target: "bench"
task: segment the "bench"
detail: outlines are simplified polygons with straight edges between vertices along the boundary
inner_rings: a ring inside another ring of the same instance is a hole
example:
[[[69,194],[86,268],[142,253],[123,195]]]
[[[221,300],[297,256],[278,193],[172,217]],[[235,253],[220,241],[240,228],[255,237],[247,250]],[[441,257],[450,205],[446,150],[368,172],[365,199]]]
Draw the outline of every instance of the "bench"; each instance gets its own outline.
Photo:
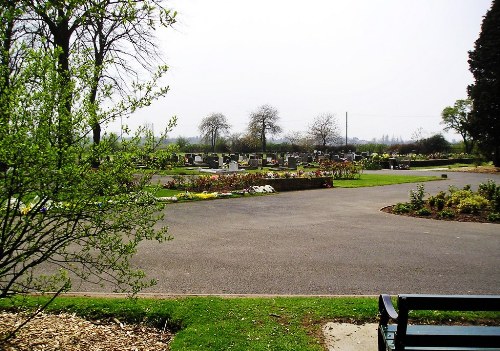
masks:
[[[475,325],[461,326],[437,325],[408,325],[408,316],[410,311],[425,310],[450,311],[500,311],[500,295],[420,295],[416,294],[398,295],[397,299],[398,313],[395,309],[390,296],[384,294],[379,296],[379,310],[380,318],[378,332],[378,351],[421,351],[425,350],[480,351],[500,351],[500,326],[479,326]],[[395,324],[390,324],[391,320]]]

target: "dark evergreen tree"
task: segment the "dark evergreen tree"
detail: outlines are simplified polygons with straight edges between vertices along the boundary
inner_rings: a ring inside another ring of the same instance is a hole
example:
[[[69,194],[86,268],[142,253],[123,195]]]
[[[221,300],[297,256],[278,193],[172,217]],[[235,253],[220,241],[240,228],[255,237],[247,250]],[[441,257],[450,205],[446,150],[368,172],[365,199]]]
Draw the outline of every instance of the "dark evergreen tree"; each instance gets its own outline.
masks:
[[[470,98],[473,102],[473,106],[471,114],[470,134],[477,143],[481,151],[488,159],[492,159],[495,165],[500,167],[500,53],[500,3],[494,0],[490,9],[485,16],[482,24],[480,36],[475,43],[474,50],[469,52],[469,61],[470,69],[476,82],[468,87],[468,93]]]

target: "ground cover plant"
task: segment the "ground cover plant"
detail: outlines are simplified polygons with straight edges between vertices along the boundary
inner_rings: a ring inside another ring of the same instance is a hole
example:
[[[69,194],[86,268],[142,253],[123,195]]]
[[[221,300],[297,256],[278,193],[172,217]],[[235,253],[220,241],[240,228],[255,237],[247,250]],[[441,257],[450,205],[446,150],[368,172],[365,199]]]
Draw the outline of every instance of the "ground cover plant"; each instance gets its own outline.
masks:
[[[378,307],[376,297],[352,297],[330,298],[303,297],[247,298],[198,297],[163,299],[137,299],[62,297],[57,299],[47,308],[50,313],[69,312],[93,320],[105,321],[114,319],[124,323],[145,323],[162,329],[166,328],[176,333],[170,345],[171,351],[183,350],[324,350],[321,337],[321,327],[324,322],[333,320],[353,323],[376,322]],[[432,323],[459,323],[478,322],[497,323],[500,318],[499,313],[466,313],[425,311],[412,317]],[[16,311],[36,308],[47,300],[42,297],[19,297],[14,299],[0,300],[0,309]]]
[[[485,183],[481,183],[478,187],[478,189],[475,193],[468,185],[461,189],[451,186],[447,192],[442,191],[426,198],[426,193],[423,184],[419,184],[416,190],[410,190],[410,202],[401,203],[385,208],[384,211],[396,214],[446,220],[485,222],[500,222],[500,185],[497,185],[493,180],[489,180]]]

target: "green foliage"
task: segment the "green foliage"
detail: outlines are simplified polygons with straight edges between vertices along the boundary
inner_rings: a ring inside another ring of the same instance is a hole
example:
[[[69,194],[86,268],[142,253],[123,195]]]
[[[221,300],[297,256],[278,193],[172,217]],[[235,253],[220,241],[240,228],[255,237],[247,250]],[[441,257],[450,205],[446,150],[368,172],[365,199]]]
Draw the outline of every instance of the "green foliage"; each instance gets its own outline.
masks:
[[[500,166],[500,117],[500,56],[498,52],[500,45],[500,1],[493,1],[490,9],[485,16],[481,28],[481,33],[475,43],[474,50],[469,52],[469,60],[470,70],[474,77],[474,83],[468,87],[468,93],[473,102],[470,122],[468,126],[468,131],[473,138],[477,143],[484,157],[493,161],[495,166]]]
[[[412,206],[407,203],[398,203],[392,207],[392,213],[396,214],[400,214],[409,213],[412,211]]]
[[[427,208],[423,207],[418,210],[414,212],[416,213],[416,214],[420,216],[428,216],[432,214],[432,211]]]
[[[480,184],[478,189],[478,193],[490,201],[491,201],[492,207],[494,211],[499,212],[500,210],[500,185],[497,185],[494,181],[490,179],[485,183]]]
[[[423,184],[418,185],[416,190],[410,190],[410,202],[406,203],[399,203],[393,207],[392,212],[398,214],[410,213],[419,216],[432,216],[439,219],[449,219],[454,218],[459,214],[470,214],[477,215],[483,221],[496,221],[498,211],[495,209],[498,199],[499,188],[494,181],[489,180],[488,182],[479,185],[479,189],[477,193],[473,192],[469,184],[460,189],[454,186],[450,186],[448,193],[441,191],[435,195],[429,197],[426,202],[423,198],[424,194]]]
[[[340,162],[325,160],[320,162],[320,167],[318,168],[322,171],[331,172],[334,179],[359,179],[362,173],[363,169],[363,163],[355,162]]]
[[[451,219],[455,217],[455,213],[451,210],[443,210],[438,213],[438,218],[445,219]]]
[[[136,292],[154,282],[146,279],[143,272],[132,267],[129,262],[142,239],[163,241],[168,238],[166,228],[156,228],[155,224],[161,217],[162,205],[156,203],[144,189],[149,180],[149,176],[135,177],[131,160],[140,148],[136,139],[123,143],[118,151],[112,139],[104,139],[97,145],[91,146],[88,141],[90,108],[95,112],[96,107],[87,102],[85,89],[74,90],[63,85],[59,72],[55,70],[58,52],[31,51],[15,79],[8,84],[3,81],[0,108],[8,119],[0,124],[0,160],[6,164],[8,169],[0,175],[0,225],[2,232],[0,239],[0,298],[15,294],[36,291],[63,291],[69,289],[72,276],[100,284],[108,284],[118,291]],[[70,113],[59,105],[68,103],[63,96],[70,94],[74,103]],[[84,87],[86,81],[75,78],[74,85]],[[46,264],[43,277],[39,275],[40,264]],[[100,160],[99,168],[93,168],[95,158]]]
[[[492,222],[499,222],[500,220],[500,213],[496,212],[493,212],[488,215],[488,220]]]
[[[473,197],[473,192],[470,190],[456,190],[458,191],[454,191],[451,195],[451,204],[455,205],[459,205],[463,200],[471,197],[472,195]]]
[[[481,210],[485,209],[489,205],[489,201],[480,195],[474,194],[468,197],[461,199],[457,206],[459,212],[464,213],[477,213]]]
[[[50,313],[74,313],[82,317],[93,320],[110,320],[115,318],[126,323],[144,323],[161,328],[166,328],[175,332],[175,336],[169,346],[171,351],[186,350],[268,350],[319,351],[324,350],[321,341],[321,328],[326,320],[362,323],[377,321],[377,297],[343,297],[329,298],[307,297],[245,298],[199,297],[161,299],[108,299],[61,297],[48,308]],[[488,320],[490,325],[497,325],[500,317],[498,312],[466,312],[420,311],[412,314],[411,318],[420,322],[433,321],[437,323],[468,323]],[[40,305],[46,302],[46,298],[28,297],[10,301],[0,300],[0,310],[36,309]]]
[[[421,182],[428,181],[436,181],[441,179],[435,176],[415,176],[387,174],[371,174],[363,173],[358,179],[350,180],[341,179],[339,180],[335,180],[334,187],[350,188],[380,186],[396,184],[411,183]]]
[[[444,130],[446,131],[453,130],[462,136],[463,140],[463,144],[465,149],[464,151],[469,154],[473,151],[474,143],[470,135],[469,130],[471,127],[470,122],[471,116],[472,102],[469,98],[465,100],[457,100],[453,107],[448,106],[443,110],[441,115],[443,120],[442,122],[445,126]]]
[[[410,198],[410,204],[412,208],[412,209],[417,210],[421,209],[425,202],[424,199],[425,194],[424,185],[422,184],[418,184],[416,190],[412,189],[409,194]]]

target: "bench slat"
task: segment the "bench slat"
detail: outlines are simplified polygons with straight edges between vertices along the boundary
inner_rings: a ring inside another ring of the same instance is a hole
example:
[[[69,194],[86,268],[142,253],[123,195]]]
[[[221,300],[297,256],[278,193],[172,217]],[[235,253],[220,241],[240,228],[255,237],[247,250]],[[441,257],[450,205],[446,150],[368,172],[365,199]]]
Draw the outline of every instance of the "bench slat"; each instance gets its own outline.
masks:
[[[406,294],[401,294],[398,299],[406,301],[405,302],[406,307],[410,310],[419,310],[462,311],[500,311],[500,295],[428,295]]]
[[[455,349],[459,347],[465,348],[465,350],[476,349],[480,347],[482,351],[485,348],[500,348],[500,327],[492,326],[446,326],[424,325],[411,325],[407,327],[407,334],[405,340],[407,346],[406,351],[408,348],[421,347],[444,347],[445,351],[450,349],[445,347],[452,347]],[[394,348],[394,340],[397,329],[397,325],[382,326],[382,330],[386,344]]]

